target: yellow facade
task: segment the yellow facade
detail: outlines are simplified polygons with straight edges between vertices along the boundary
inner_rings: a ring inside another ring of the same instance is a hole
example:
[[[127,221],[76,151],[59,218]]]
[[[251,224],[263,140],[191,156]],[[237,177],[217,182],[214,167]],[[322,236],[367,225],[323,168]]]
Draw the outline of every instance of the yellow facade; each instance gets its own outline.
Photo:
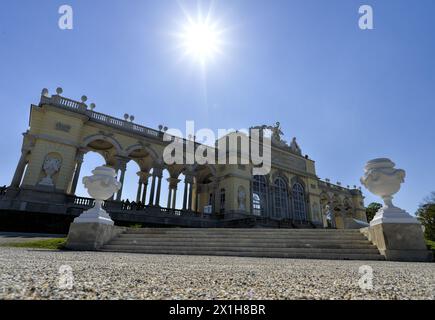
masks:
[[[83,155],[88,152],[97,152],[103,156],[106,161],[106,165],[114,167],[118,172],[118,176],[121,180],[127,161],[135,161],[143,174],[143,186],[150,188],[154,179],[154,188],[160,184],[162,169],[168,169],[175,184],[173,188],[184,188],[184,180],[177,183],[177,178],[183,173],[186,177],[186,190],[190,190],[188,198],[183,203],[183,209],[201,212],[207,206],[212,205],[214,213],[234,213],[252,215],[256,209],[271,218],[274,210],[281,210],[281,219],[291,219],[294,210],[301,215],[299,220],[325,226],[325,209],[327,205],[335,212],[336,227],[345,228],[345,219],[354,218],[365,220],[363,197],[359,190],[345,188],[320,181],[316,174],[314,161],[301,154],[294,143],[292,147],[281,144],[272,145],[272,167],[270,173],[260,180],[253,176],[253,164],[166,165],[163,160],[163,153],[168,143],[163,140],[164,131],[147,128],[128,121],[95,112],[84,103],[75,101],[56,95],[49,97],[43,94],[39,105],[31,106],[30,127],[24,136],[23,151],[24,156],[18,167],[13,183],[21,181],[19,187],[23,189],[34,189],[50,187],[57,192],[68,194],[74,193]],[[138,190],[138,200],[142,199]],[[27,165],[24,172],[22,165]],[[19,177],[23,170],[23,178]],[[280,215],[273,217],[279,219]]]

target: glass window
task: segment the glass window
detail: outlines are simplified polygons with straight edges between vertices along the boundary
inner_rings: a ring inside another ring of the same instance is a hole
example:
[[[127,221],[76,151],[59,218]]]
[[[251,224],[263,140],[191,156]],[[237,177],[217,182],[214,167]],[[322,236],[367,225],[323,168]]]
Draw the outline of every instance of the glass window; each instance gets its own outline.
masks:
[[[262,175],[254,176],[253,187],[253,210],[255,215],[263,216],[267,216],[268,212],[268,189],[266,177]]]
[[[274,185],[275,187],[274,191],[275,211],[274,217],[281,219],[289,218],[290,217],[288,207],[288,199],[287,184],[284,179],[280,178],[276,178]]]
[[[305,192],[303,186],[299,183],[294,183],[292,192],[293,198],[294,219],[298,221],[307,221],[307,217],[305,199]]]

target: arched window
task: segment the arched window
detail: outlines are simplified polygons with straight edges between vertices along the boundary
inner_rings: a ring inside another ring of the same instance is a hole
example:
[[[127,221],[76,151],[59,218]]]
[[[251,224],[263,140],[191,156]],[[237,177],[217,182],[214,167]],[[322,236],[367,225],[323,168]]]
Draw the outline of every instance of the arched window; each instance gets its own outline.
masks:
[[[274,199],[275,209],[274,216],[277,218],[282,219],[289,218],[288,201],[287,183],[286,183],[284,179],[280,178],[277,178],[274,183]]]
[[[293,193],[293,203],[294,219],[298,221],[307,221],[307,217],[305,199],[305,192],[303,186],[299,183],[295,183],[293,186],[292,195]]]
[[[220,213],[224,213],[225,211],[225,200],[226,202],[225,195],[225,189],[221,189],[220,192]]]
[[[253,214],[260,216],[267,216],[268,200],[268,196],[267,198],[268,190],[267,181],[264,175],[258,175],[254,176],[252,202],[253,200]]]

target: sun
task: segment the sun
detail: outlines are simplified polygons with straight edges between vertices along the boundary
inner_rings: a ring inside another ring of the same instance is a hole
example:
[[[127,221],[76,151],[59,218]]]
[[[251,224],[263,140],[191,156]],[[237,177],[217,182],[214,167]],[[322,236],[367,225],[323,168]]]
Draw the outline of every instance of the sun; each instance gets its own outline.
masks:
[[[221,37],[222,33],[217,24],[218,23],[213,23],[208,19],[202,20],[200,19],[196,20],[189,19],[187,23],[183,27],[179,37],[181,41],[181,45],[184,55],[192,57],[194,59],[202,65],[214,60],[216,56],[222,53],[222,48],[223,42]]]

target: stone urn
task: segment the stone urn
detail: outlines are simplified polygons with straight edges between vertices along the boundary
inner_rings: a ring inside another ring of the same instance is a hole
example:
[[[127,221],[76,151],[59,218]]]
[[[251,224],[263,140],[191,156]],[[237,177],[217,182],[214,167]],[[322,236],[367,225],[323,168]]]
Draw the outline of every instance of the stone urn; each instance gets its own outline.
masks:
[[[414,217],[410,216],[407,212],[393,205],[392,201],[393,197],[400,189],[401,185],[404,181],[406,174],[404,170],[395,168],[395,163],[386,158],[379,158],[367,162],[364,175],[360,180],[363,185],[372,193],[382,198],[384,202],[384,206],[378,212],[370,224],[374,224],[386,222],[397,223],[416,223],[417,221]]]
[[[100,166],[92,171],[93,175],[83,178],[83,182],[90,196],[95,199],[95,203],[94,207],[84,213],[74,220],[74,223],[100,223],[114,225],[113,221],[107,213],[102,207],[104,201],[108,199],[116,192],[120,190],[121,184],[116,178],[116,173],[114,169],[106,166]]]
[[[400,169],[395,169],[395,164],[390,159],[383,158],[375,159],[368,162],[365,167],[365,173],[360,182],[372,193],[382,198],[386,208],[396,207],[392,204],[393,195],[399,191],[402,183],[403,183],[406,174],[404,170]]]

